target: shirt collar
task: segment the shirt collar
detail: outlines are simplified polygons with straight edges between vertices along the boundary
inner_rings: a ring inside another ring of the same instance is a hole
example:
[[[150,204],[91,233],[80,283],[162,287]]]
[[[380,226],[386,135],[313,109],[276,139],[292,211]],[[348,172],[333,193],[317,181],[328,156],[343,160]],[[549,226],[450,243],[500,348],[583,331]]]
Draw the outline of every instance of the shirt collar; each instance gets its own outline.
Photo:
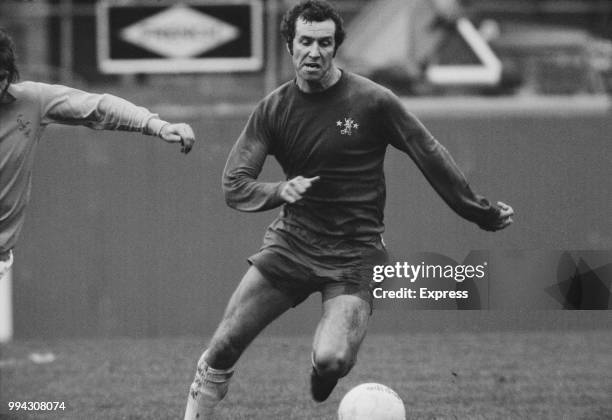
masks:
[[[14,102],[16,99],[14,95],[10,93],[11,89],[11,86],[9,86],[9,87],[5,93],[2,97],[0,101],[0,104],[6,104]]]

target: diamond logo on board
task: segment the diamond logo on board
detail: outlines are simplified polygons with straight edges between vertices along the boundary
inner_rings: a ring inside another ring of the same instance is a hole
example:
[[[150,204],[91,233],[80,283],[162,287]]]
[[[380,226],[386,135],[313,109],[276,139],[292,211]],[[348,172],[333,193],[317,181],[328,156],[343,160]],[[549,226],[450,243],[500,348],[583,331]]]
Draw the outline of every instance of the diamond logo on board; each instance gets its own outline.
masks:
[[[133,44],[164,56],[174,58],[189,58],[203,53],[235,39],[240,35],[240,30],[236,27],[216,18],[182,5],[177,5],[157,14],[147,18],[123,29],[120,34],[123,39]]]

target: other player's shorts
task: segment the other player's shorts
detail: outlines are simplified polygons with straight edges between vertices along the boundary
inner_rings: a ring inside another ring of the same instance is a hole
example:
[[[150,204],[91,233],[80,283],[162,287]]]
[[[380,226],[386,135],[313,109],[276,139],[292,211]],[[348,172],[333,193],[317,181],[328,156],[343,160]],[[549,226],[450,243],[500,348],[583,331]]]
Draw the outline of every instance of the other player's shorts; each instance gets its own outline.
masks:
[[[13,255],[12,250],[9,250],[4,252],[0,252],[0,279],[2,279],[6,272],[8,272],[11,267],[13,263]]]
[[[248,259],[249,263],[255,266],[274,286],[294,299],[295,307],[315,292],[321,292],[323,301],[342,295],[355,295],[368,302],[372,308],[373,270],[374,265],[386,264],[388,256],[380,235],[369,241],[363,241],[323,238],[301,228],[285,226],[281,220],[277,220],[267,230],[260,250]]]

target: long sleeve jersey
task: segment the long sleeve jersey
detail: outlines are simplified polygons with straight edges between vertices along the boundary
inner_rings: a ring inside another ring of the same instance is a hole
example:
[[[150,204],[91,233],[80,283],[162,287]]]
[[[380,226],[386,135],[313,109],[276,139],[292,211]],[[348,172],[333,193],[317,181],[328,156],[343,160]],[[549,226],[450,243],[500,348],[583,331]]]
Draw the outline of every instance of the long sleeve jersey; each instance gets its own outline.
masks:
[[[383,166],[386,149],[390,145],[408,154],[445,202],[461,216],[484,227],[498,222],[499,210],[482,197],[475,194],[448,152],[413,115],[406,111],[400,101],[391,91],[355,74],[344,72],[341,79],[327,90],[315,93],[303,93],[293,81],[287,82],[262,100],[255,109],[230,153],[224,172],[223,185],[228,205],[242,211],[260,211],[284,205],[280,216],[285,226],[293,226],[326,236],[365,240],[381,234],[384,230],[385,182]],[[286,205],[279,195],[282,182],[268,183],[257,180],[267,155],[274,155],[288,179],[301,175],[305,177],[321,176],[298,202]]]
[[[139,107],[125,100],[109,94],[98,95],[63,86],[32,82],[23,82],[10,86],[0,105],[0,254],[14,248],[24,222],[25,210],[30,198],[32,173],[35,150],[45,127],[50,124],[82,125],[94,129],[135,131],[147,134],[158,134],[163,122],[145,108]]]

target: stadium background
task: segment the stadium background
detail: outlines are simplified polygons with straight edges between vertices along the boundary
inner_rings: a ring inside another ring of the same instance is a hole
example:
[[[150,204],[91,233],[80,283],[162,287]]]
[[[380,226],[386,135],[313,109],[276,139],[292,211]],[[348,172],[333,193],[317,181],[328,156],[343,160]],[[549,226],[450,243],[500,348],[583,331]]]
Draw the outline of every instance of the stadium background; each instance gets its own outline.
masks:
[[[16,337],[148,337],[210,334],[221,314],[226,301],[246,267],[245,258],[258,248],[264,229],[277,213],[241,214],[225,207],[219,179],[226,156],[254,104],[273,84],[290,78],[290,62],[279,43],[276,57],[268,56],[274,72],[172,76],[147,75],[101,76],[95,64],[93,1],[3,2],[0,22],[16,34],[24,79],[58,81],[91,90],[114,93],[151,108],[170,120],[184,120],[194,126],[199,142],[188,157],[154,139],[129,134],[93,132],[80,128],[49,127],[38,151],[32,202],[16,257],[13,293]],[[529,92],[513,96],[447,96],[435,90],[433,97],[405,97],[406,106],[446,145],[477,191],[512,204],[517,213],[515,226],[498,234],[485,233],[455,216],[437,196],[405,155],[390,149],[386,166],[388,185],[385,240],[397,261],[414,252],[433,251],[461,260],[472,250],[520,250],[532,265],[541,250],[609,250],[612,246],[611,203],[607,186],[612,175],[609,134],[612,128],[609,102],[605,94],[594,94],[580,84],[574,92],[554,92],[554,83],[547,84],[550,96]],[[610,328],[612,321],[609,311],[548,311],[562,306],[545,294],[528,310],[518,310],[511,304],[528,298],[533,289],[516,270],[494,286],[496,296],[511,296],[509,304],[500,297],[498,311],[417,311],[398,314],[381,311],[374,319],[373,331],[436,331],[448,329]],[[471,12],[511,19],[587,28],[601,38],[609,37],[609,15],[601,16],[605,2],[561,2],[574,13],[542,1],[540,10],[525,2],[471,2],[466,2]],[[319,313],[318,304],[306,304],[272,326],[273,333],[310,333]],[[367,1],[338,1],[350,19],[367,6]],[[275,180],[282,174],[273,163],[262,177]],[[558,86],[569,86],[563,76],[580,74],[574,68],[558,75]],[[71,54],[65,54],[66,28],[71,32]]]
[[[510,203],[518,213],[514,226],[492,235],[456,217],[433,191],[406,156],[390,148],[386,163],[388,194],[385,238],[395,261],[404,261],[421,252],[435,252],[460,263],[473,249],[490,252],[489,310],[414,310],[405,305],[378,308],[355,367],[323,405],[311,402],[307,381],[312,333],[321,310],[316,296],[280,319],[253,343],[239,364],[227,399],[220,405],[220,419],[332,419],[341,397],[357,383],[377,381],[392,387],[403,398],[410,419],[612,419],[611,310],[578,310],[610,308],[612,230],[609,182],[612,175],[610,136],[612,124],[609,94],[612,78],[612,4],[607,0],[466,0],[461,2],[476,26],[491,32],[499,22],[502,36],[491,44],[504,63],[503,82],[494,87],[441,87],[420,83],[413,55],[369,74],[393,88],[451,152],[478,192]],[[0,419],[167,419],[180,417],[195,364],[246,264],[245,258],[258,248],[264,229],[277,213],[242,214],[225,207],[219,182],[226,156],[255,102],[275,85],[291,77],[291,63],[277,37],[278,14],[293,1],[266,0],[265,65],[262,71],[216,74],[102,75],[95,60],[95,0],[0,1],[0,23],[16,36],[23,79],[65,83],[88,90],[113,93],[149,107],[168,119],[192,123],[200,141],[188,156],[152,137],[49,126],[37,152],[32,200],[13,269],[14,340],[0,344]],[[388,34],[401,27],[386,20],[400,15],[408,0],[338,0],[350,29],[344,49],[347,68],[367,73],[367,61],[385,51],[400,60],[404,38]],[[561,274],[562,253],[571,260],[569,269],[599,275],[603,288],[581,291],[597,295],[597,305],[589,305],[585,296],[553,295],[567,279]],[[67,409],[39,413],[9,411],[9,401],[63,401]],[[436,31],[420,37],[420,54],[435,54]],[[279,179],[281,172],[271,159],[262,178]],[[425,28],[429,21],[412,18]]]

